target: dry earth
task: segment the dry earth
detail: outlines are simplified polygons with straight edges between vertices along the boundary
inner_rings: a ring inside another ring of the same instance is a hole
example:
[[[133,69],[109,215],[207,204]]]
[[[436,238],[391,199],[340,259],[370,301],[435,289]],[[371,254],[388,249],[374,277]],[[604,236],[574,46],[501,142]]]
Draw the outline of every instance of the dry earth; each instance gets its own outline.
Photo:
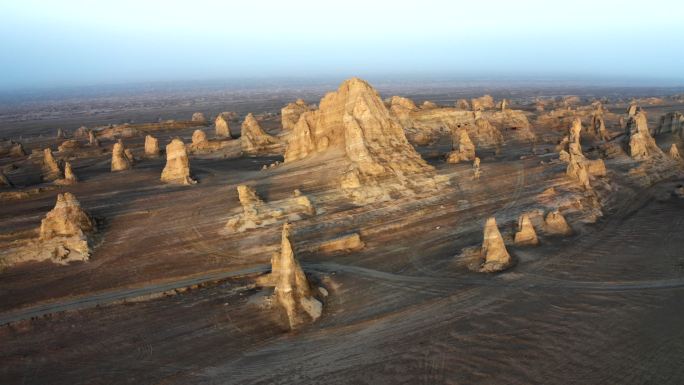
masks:
[[[684,200],[673,193],[684,179],[679,163],[646,167],[623,152],[609,157],[606,143],[582,135],[583,153],[593,159],[604,158],[608,175],[592,179],[593,191],[586,191],[566,174],[566,163],[560,161],[556,145],[571,127],[542,124],[532,101],[537,91],[508,98],[514,108],[525,112],[537,137],[535,143],[507,138],[500,150],[477,150],[482,175],[475,180],[471,163],[448,164],[444,158],[453,148],[448,129],[435,142],[415,148],[445,183],[438,188],[362,205],[354,204],[330,176],[346,172],[337,152],[269,167],[283,156],[240,156],[240,140],[233,140],[219,151],[190,155],[190,169],[198,185],[182,186],[165,184],[159,179],[166,159],[144,157],[144,132],[122,140],[138,159],[131,170],[110,173],[113,139],[102,138],[100,148],[83,147],[72,154],[58,152],[55,121],[4,122],[8,138],[21,142],[27,153],[51,146],[57,159],[69,159],[79,183],[59,186],[41,181],[41,156],[0,159],[5,174],[15,186],[0,189],[0,262],[37,234],[41,219],[54,205],[57,192],[72,192],[97,223],[90,260],[62,266],[46,261],[4,265],[0,279],[0,384],[375,384],[681,384],[684,380],[684,328],[684,239],[679,234],[684,211]],[[311,282],[327,291],[321,318],[291,332],[277,307],[271,306],[272,287],[259,284],[280,246],[282,222],[242,232],[226,231],[227,220],[242,212],[236,186],[249,184],[266,203],[286,200],[297,189],[311,200],[317,214],[292,221],[291,237],[297,257]],[[497,275],[472,272],[462,251],[481,244],[484,221],[494,215],[515,265]],[[515,247],[512,242],[521,213],[561,209],[574,231],[572,237],[549,236],[533,218],[540,241],[539,247]],[[278,114],[269,114],[295,99],[275,102],[270,98],[240,105],[237,121],[229,124],[237,132],[246,113],[253,112],[266,132],[284,139]],[[625,115],[631,94],[607,100],[606,125],[615,143],[623,143],[618,118]],[[654,130],[664,113],[684,110],[682,101],[671,98],[660,104],[641,103]],[[365,244],[361,250],[322,252],[321,245],[342,235],[358,233]],[[175,136],[189,143],[195,127],[153,130],[162,149]],[[661,150],[679,142],[670,132],[654,136]],[[423,96],[442,106],[455,104],[447,92]],[[89,125],[120,123],[97,113]],[[167,106],[144,114],[150,122]],[[59,112],[59,122],[71,121],[68,112]],[[231,111],[231,104],[215,111]]]

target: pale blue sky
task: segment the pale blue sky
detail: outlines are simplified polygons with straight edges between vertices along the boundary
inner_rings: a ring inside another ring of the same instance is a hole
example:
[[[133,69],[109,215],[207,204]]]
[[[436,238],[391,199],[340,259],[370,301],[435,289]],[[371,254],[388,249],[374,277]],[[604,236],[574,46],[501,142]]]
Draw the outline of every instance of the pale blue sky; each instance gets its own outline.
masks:
[[[620,1],[576,0],[559,2],[550,0],[482,1],[412,0],[377,1],[367,0],[317,1],[119,0],[113,1],[81,0],[0,0],[0,89],[154,81],[225,79],[249,77],[379,75],[384,74],[478,76],[520,75],[533,76],[605,76],[629,80],[637,78],[672,79],[678,85],[684,84],[684,2],[680,0]]]

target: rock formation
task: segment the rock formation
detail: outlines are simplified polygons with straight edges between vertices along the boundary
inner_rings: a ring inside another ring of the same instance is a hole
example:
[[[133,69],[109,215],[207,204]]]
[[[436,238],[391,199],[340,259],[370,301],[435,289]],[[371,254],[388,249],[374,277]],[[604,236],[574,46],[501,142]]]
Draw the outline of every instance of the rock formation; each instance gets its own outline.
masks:
[[[518,224],[518,230],[515,235],[514,241],[515,245],[520,246],[534,246],[540,244],[531,221],[528,214],[523,214],[519,217]]]
[[[86,261],[90,255],[90,248],[88,244],[88,235],[96,230],[95,223],[81,207],[74,195],[68,192],[58,195],[56,205],[45,217],[41,223],[39,237],[38,255],[30,259],[44,260],[49,259],[57,263],[65,264],[72,261]]]
[[[63,178],[63,174],[59,164],[55,159],[50,148],[43,149],[44,156],[43,161],[43,179],[47,181],[52,181]]]
[[[459,138],[457,146],[459,147],[456,151],[456,144],[454,144],[454,150],[448,155],[447,160],[448,163],[458,163],[462,161],[471,161],[475,159],[475,147],[470,138],[466,130],[460,130]]]
[[[327,94],[321,101],[318,110],[303,113],[293,130],[285,152],[285,163],[293,162],[325,153],[339,155],[340,161],[349,166],[340,180],[341,186],[358,204],[381,199],[389,199],[389,189],[400,194],[427,188],[434,187],[434,179],[428,178],[419,181],[415,178],[420,175],[430,174],[435,170],[424,161],[407,140],[402,127],[391,115],[375,90],[363,80],[352,78],[342,83],[338,90]],[[377,181],[382,178],[393,178],[393,183],[385,183],[381,187]]]
[[[281,116],[282,126],[284,130],[289,130],[293,129],[300,117],[304,112],[311,111],[313,108],[309,106],[301,99],[297,99],[294,103],[290,103],[281,109]]]
[[[160,149],[158,139],[150,135],[146,135],[145,139],[144,148],[144,152],[146,157],[154,158],[160,156]]]
[[[100,146],[100,143],[95,134],[93,131],[89,131],[88,135],[89,141],[89,143],[91,146],[98,147]]]
[[[470,105],[467,99],[458,99],[455,103],[455,107],[462,110],[470,110]]]
[[[499,231],[495,217],[491,217],[486,220],[484,231],[484,237],[481,252],[484,261],[480,269],[481,272],[488,272],[488,273],[500,271],[510,266],[511,262],[511,258],[507,250],[503,239]]]
[[[670,157],[673,159],[677,160],[681,160],[681,156],[679,151],[677,145],[673,143],[670,148],[669,153]]]
[[[266,133],[253,115],[250,113],[246,116],[242,125],[241,138],[241,147],[243,152],[250,155],[257,155],[266,152],[272,151],[274,147],[280,144],[280,140],[277,138]]]
[[[67,137],[66,131],[61,128],[60,127],[57,131],[56,138],[59,139],[63,139]]]
[[[207,120],[202,112],[196,112],[192,114],[191,121],[196,122],[206,123]]]
[[[422,105],[421,104],[421,109],[425,109],[423,110],[429,109],[433,109],[438,108],[438,105],[433,102],[429,101],[424,101]]]
[[[21,157],[27,155],[21,143],[10,140],[0,140],[0,156]]]
[[[662,157],[663,153],[657,145],[654,138],[651,135],[648,128],[646,115],[643,111],[639,111],[630,119],[630,123],[628,123],[629,137],[629,152],[631,157],[636,160],[644,160],[651,159],[655,157]]]
[[[593,132],[592,133],[596,136],[602,140],[607,141],[610,139],[608,132],[605,125],[605,121],[602,113],[595,112],[592,116],[591,128]]]
[[[573,232],[572,228],[569,225],[562,214],[557,210],[547,213],[544,222],[544,228],[545,232],[551,235],[571,235]]]
[[[485,95],[479,98],[475,98],[471,100],[471,106],[473,111],[491,109],[495,108],[495,103],[493,98],[489,95]]]
[[[161,175],[161,181],[172,184],[191,185],[197,183],[196,181],[191,178],[190,173],[189,161],[185,145],[180,138],[174,138],[166,147],[166,164]]]
[[[82,126],[75,130],[73,134],[74,138],[78,138],[83,139],[87,138],[89,135],[90,130],[86,127],[84,126]]]
[[[76,140],[70,139],[72,140],[67,140],[61,143],[58,147],[58,151],[61,152],[65,152],[72,151],[80,147],[80,143]]]
[[[191,145],[194,146],[200,147],[207,144],[208,142],[207,137],[205,132],[201,129],[197,129],[193,132]]]
[[[272,261],[272,272],[276,281],[274,295],[278,303],[285,311],[290,328],[295,329],[304,323],[314,321],[320,317],[322,310],[322,303],[314,297],[309,283],[295,256],[290,238],[290,224],[285,223],[282,230],[281,249],[280,254],[275,255]]]
[[[0,187],[13,187],[13,185],[2,171],[1,169],[0,171]]]
[[[299,190],[295,190],[292,197],[277,201],[266,203],[259,197],[254,189],[246,185],[237,186],[238,198],[243,210],[242,213],[229,219],[225,227],[231,231],[241,232],[250,229],[268,226],[282,220],[295,221],[307,216],[315,215],[316,211],[308,197],[302,194]]]
[[[637,112],[641,111],[637,103],[633,102],[632,102],[628,108],[627,113],[628,117],[632,117],[636,116]]]
[[[78,180],[72,169],[70,162],[65,162],[64,167],[64,178],[58,179],[55,182],[56,184],[61,185],[67,185],[74,184],[78,182]]]
[[[224,114],[219,114],[215,120],[215,133],[216,137],[223,138],[232,138],[230,127],[228,120],[222,115]]]
[[[317,247],[316,251],[319,252],[324,253],[347,252],[360,250],[365,247],[365,243],[361,239],[359,233],[353,233],[340,236],[323,242]]]
[[[132,167],[132,163],[126,154],[124,146],[122,141],[118,140],[114,145],[112,151],[111,171],[116,172],[130,169]]]
[[[677,112],[669,112],[661,117],[658,128],[656,131],[657,134],[671,132],[675,138],[679,139],[683,139],[684,133],[684,114]]]
[[[478,179],[479,179],[481,175],[480,162],[480,158],[476,156],[473,162],[473,173],[474,171],[473,179],[477,180]]]
[[[419,109],[412,100],[404,97],[397,96],[393,96],[390,100],[390,113],[399,120],[399,121],[404,128],[412,128],[411,119],[411,112],[417,111]]]
[[[488,111],[482,112],[482,117],[486,119],[500,130],[507,132],[507,135],[511,135],[513,139],[520,141],[531,141],[536,138],[531,125],[524,111],[518,110],[507,109],[504,111]]]

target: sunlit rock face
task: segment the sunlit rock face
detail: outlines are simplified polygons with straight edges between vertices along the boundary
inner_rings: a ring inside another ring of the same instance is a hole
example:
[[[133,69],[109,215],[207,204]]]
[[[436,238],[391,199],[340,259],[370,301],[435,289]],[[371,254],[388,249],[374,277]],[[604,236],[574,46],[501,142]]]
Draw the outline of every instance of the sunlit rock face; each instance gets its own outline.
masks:
[[[191,185],[197,182],[190,177],[190,170],[189,161],[185,145],[181,139],[175,137],[166,147],[166,165],[162,172],[161,179],[164,182],[172,184]]]
[[[241,128],[241,148],[244,153],[250,155],[257,155],[270,152],[274,147],[280,144],[280,140],[277,138],[266,133],[261,127],[259,123],[253,114],[249,113],[245,118]]]
[[[340,176],[342,188],[354,195],[354,199],[360,202],[386,198],[387,193],[377,182],[378,178],[393,177],[398,180],[397,188],[411,191],[413,182],[407,176],[430,173],[435,170],[424,161],[407,140],[401,125],[389,112],[376,91],[366,82],[356,77],[342,83],[337,91],[329,93],[321,100],[319,109],[302,114],[291,134],[285,153],[285,163],[306,159],[315,155],[335,153],[349,165],[344,175]]]

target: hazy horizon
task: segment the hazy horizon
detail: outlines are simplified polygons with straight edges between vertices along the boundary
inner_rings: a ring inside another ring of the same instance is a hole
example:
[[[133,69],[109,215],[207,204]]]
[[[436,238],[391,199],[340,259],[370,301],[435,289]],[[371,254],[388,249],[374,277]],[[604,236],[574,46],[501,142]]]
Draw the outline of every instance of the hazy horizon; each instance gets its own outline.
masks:
[[[684,85],[684,50],[678,49],[684,34],[684,26],[672,17],[684,12],[684,4],[675,1],[653,0],[647,8],[637,1],[604,1],[599,4],[586,0],[578,0],[565,7],[538,0],[512,2],[490,1],[486,9],[471,2],[429,1],[420,3],[400,1],[374,3],[355,0],[347,1],[343,5],[304,1],[286,3],[259,1],[224,4],[218,0],[136,2],[131,0],[112,2],[65,1],[55,2],[29,0],[0,4],[0,47],[6,56],[0,63],[0,91],[146,83],[252,79],[333,79],[357,76],[376,78],[394,78],[517,79],[556,80],[569,79],[594,84],[676,86]]]

